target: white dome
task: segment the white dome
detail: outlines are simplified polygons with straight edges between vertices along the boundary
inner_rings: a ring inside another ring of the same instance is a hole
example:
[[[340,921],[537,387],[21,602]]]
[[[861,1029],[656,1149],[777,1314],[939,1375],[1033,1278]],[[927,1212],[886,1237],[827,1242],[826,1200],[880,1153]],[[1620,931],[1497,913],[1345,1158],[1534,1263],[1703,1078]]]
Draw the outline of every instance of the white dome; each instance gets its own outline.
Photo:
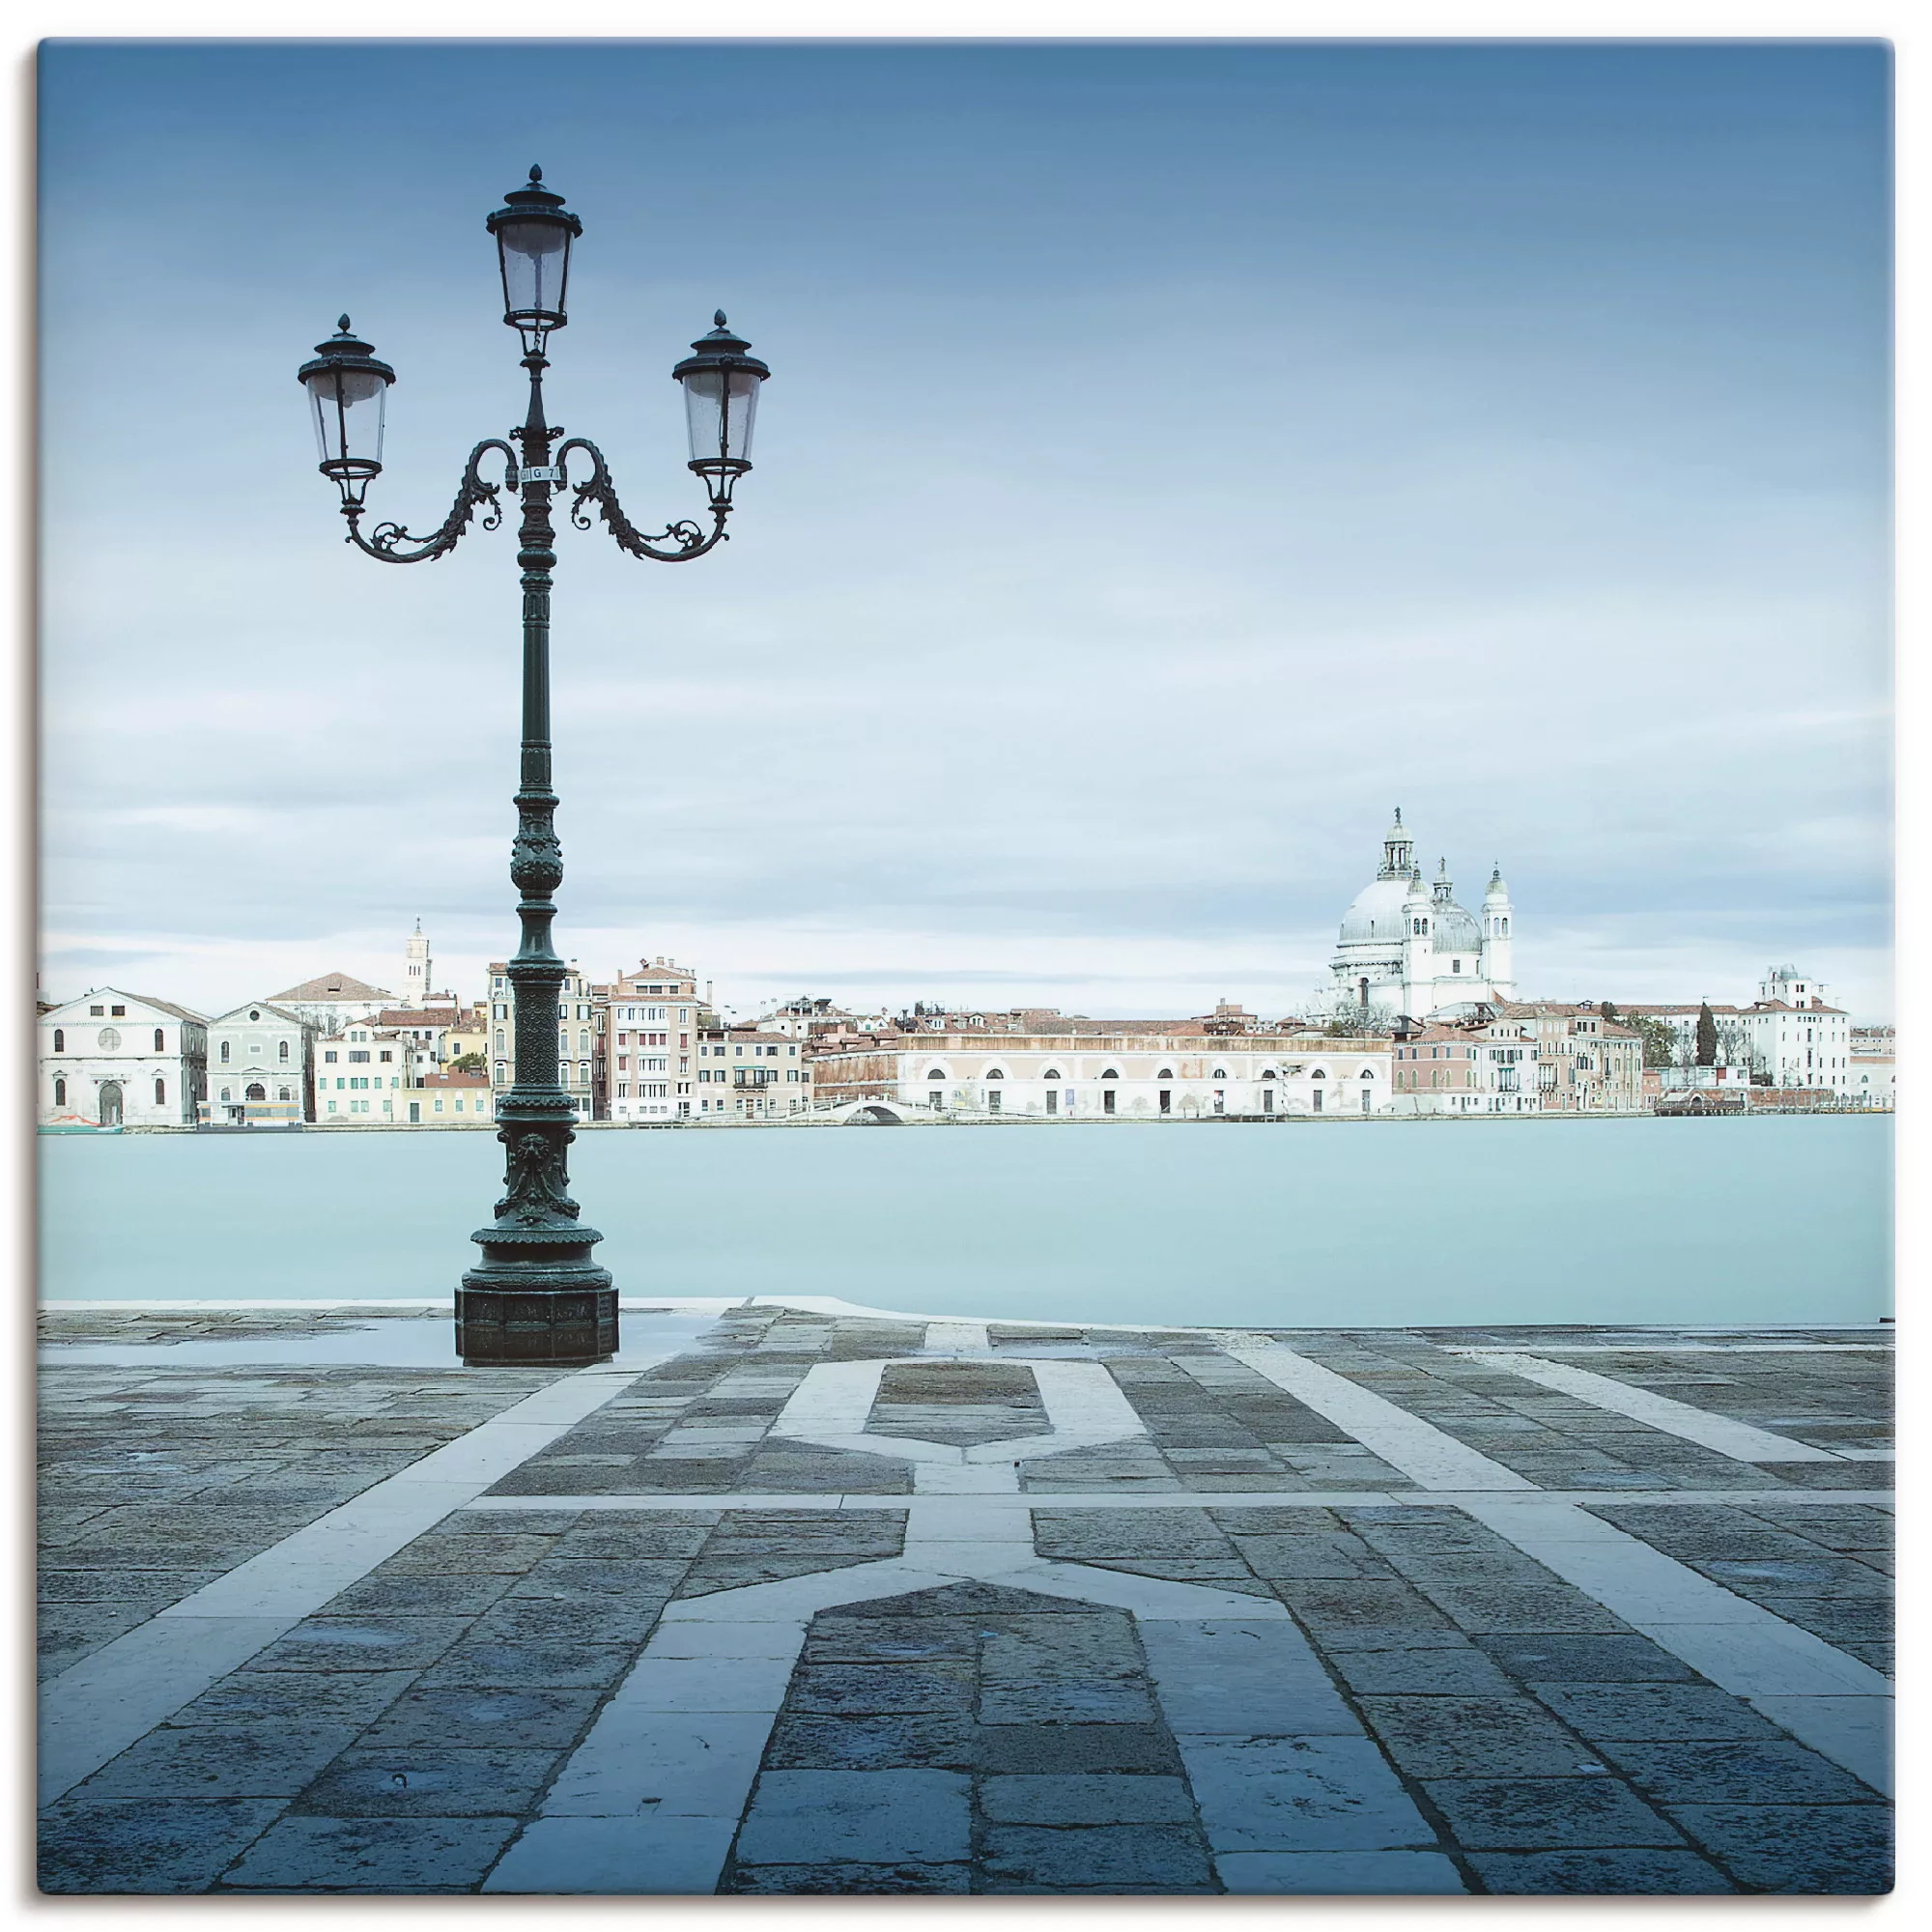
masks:
[[[1474,953],[1480,951],[1482,942],[1478,923],[1465,910],[1452,901],[1447,902],[1434,901],[1431,939],[1436,953]]]
[[[1406,930],[1404,908],[1409,890],[1409,881],[1402,876],[1374,881],[1360,893],[1346,911],[1341,926],[1339,943],[1343,946],[1377,945],[1401,946]]]

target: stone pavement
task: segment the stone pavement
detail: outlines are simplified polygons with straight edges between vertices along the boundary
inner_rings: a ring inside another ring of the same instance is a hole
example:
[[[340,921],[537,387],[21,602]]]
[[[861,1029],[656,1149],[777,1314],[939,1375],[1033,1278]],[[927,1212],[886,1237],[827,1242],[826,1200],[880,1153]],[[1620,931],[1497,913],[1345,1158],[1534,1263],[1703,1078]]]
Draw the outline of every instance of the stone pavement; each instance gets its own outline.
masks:
[[[438,1368],[431,1323],[371,1311],[49,1311],[43,1323],[42,1886],[53,1892],[1870,1893],[1889,1887],[1889,1330],[1136,1330],[895,1319],[765,1303],[626,1311],[627,1355],[576,1374]]]

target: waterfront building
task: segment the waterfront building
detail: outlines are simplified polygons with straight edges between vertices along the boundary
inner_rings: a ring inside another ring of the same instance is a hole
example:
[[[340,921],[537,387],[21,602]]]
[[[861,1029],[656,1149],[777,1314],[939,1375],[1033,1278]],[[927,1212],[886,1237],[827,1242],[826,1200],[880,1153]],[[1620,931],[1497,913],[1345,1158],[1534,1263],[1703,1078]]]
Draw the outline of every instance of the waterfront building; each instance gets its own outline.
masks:
[[[404,1090],[415,1085],[413,1042],[397,1030],[360,1021],[349,1023],[338,1036],[323,1037],[317,1044],[316,1121],[321,1125],[393,1126],[408,1119]]]
[[[191,1127],[206,1084],[208,1021],[202,1016],[170,1002],[105,986],[47,1008],[39,1015],[38,1119],[42,1125]]]
[[[696,1030],[696,1118],[758,1120],[790,1118],[810,1111],[816,1062],[799,1041],[752,1026],[732,1027],[714,1020]]]
[[[1751,1067],[1761,1082],[1778,1089],[1828,1089],[1850,1096],[1859,1090],[1854,1075],[1849,1013],[1829,1004],[1824,985],[1790,964],[1769,968],[1759,987],[1759,1000],[1738,1016],[1748,1037]]]
[[[1447,1006],[1475,1002],[1503,1002],[1515,999],[1513,905],[1498,867],[1493,870],[1478,917],[1457,904],[1445,859],[1432,887],[1426,886],[1413,857],[1414,845],[1398,810],[1384,840],[1382,861],[1376,877],[1352,901],[1344,917],[1331,965],[1332,993],[1353,1001],[1365,1009],[1386,1006],[1399,1014],[1424,1018]]]
[[[811,1090],[820,1106],[872,1100],[942,1115],[1028,1115],[1060,1120],[1344,1117],[1393,1113],[1391,1043],[1381,1039],[1345,1039],[1306,1034],[1214,1036],[1197,1033],[878,1035],[869,1043],[815,1047],[810,1056]]]
[[[1644,1097],[1642,1039],[1633,1029],[1603,1018],[1593,1003],[1513,1002],[1502,1005],[1498,1019],[1524,1023],[1536,1046],[1538,1094],[1542,1112],[1641,1112]]]
[[[558,993],[558,1082],[571,1098],[581,1121],[605,1118],[606,989],[597,986],[571,960]],[[505,961],[489,965],[489,1065],[493,1090],[498,1100],[516,1079],[516,992]]]
[[[313,1119],[316,1025],[269,1001],[250,1002],[210,1021],[207,1027],[207,1090],[196,1110],[199,1123],[205,1126],[297,1127]]]
[[[384,1009],[369,1017],[372,1025],[391,1031],[410,1043],[412,1065],[417,1078],[440,1070],[451,1060],[460,1056],[461,1048],[454,1043],[468,1022],[470,1039],[481,1039],[483,1030],[472,1014],[458,1007],[450,995],[439,994],[429,1003],[417,1008],[404,1007]]]
[[[1850,1097],[1864,1105],[1888,1109],[1895,1107],[1896,1084],[1894,1052],[1888,1048],[1869,1052],[1854,1051],[1851,1055]]]
[[[1537,1044],[1531,1024],[1523,1019],[1499,1016],[1492,1006],[1484,1008],[1484,1016],[1468,1023],[1411,1026],[1402,1029],[1392,1042],[1392,1082],[1396,1112],[1425,1115],[1516,1115],[1541,1112]]]
[[[403,1096],[404,1112],[400,1124],[434,1126],[476,1124],[494,1120],[494,1091],[489,1073],[430,1072]]]
[[[268,997],[269,1003],[314,1024],[322,1037],[336,1035],[352,1020],[367,1020],[393,1004],[396,997],[388,990],[370,985],[343,972],[331,972]]]
[[[640,961],[637,969],[620,973],[607,990],[610,1115],[613,1121],[639,1122],[690,1117],[694,1111],[696,1038],[709,1001],[699,999],[696,973],[661,956]]]

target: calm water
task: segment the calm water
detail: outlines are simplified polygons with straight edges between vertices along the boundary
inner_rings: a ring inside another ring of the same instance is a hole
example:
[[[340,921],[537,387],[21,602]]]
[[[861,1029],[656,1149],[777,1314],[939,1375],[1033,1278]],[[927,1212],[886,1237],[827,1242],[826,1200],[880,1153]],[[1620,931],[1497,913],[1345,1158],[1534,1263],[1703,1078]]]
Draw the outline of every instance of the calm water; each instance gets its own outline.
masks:
[[[928,1314],[1154,1323],[1864,1322],[1889,1313],[1890,1118],[1793,1116],[1744,1120],[1389,1122],[1359,1125],[851,1129],[589,1133],[572,1151],[575,1186],[626,1297],[809,1293]],[[475,1251],[466,1238],[497,1194],[500,1150],[487,1133],[335,1133],[42,1138],[43,1293],[47,1299],[311,1299],[435,1295],[449,1291]]]

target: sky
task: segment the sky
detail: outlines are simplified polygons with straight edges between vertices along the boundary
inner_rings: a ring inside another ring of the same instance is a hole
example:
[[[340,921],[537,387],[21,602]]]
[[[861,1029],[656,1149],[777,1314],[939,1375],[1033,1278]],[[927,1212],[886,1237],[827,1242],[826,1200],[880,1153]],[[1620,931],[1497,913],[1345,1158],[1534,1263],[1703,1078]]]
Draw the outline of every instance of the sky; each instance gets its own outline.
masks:
[[[584,223],[548,387],[552,418],[603,446],[633,520],[649,528],[700,508],[669,368],[721,304],[773,369],[729,545],[675,569],[632,560],[599,531],[560,535],[553,647],[564,881],[556,943],[597,979],[660,952],[688,963],[740,1012],[803,991],[890,1011],[916,999],[1122,1015],[1306,1011],[1395,806],[1470,904],[1499,863],[1515,895],[1517,977],[1525,997],[1747,1002],[1771,962],[1796,961],[1862,1019],[1890,1017],[1889,58],[1877,43],[51,43],[41,55],[43,995],[111,983],[215,1012],[332,968],[398,986],[404,938],[420,918],[443,982],[466,998],[516,940],[507,865],[516,764],[520,595],[509,526],[432,564],[387,569],[345,547],[294,374],[343,309],[399,373],[372,513],[433,528],[471,444],[519,419],[523,386],[482,218],[537,160]]]

